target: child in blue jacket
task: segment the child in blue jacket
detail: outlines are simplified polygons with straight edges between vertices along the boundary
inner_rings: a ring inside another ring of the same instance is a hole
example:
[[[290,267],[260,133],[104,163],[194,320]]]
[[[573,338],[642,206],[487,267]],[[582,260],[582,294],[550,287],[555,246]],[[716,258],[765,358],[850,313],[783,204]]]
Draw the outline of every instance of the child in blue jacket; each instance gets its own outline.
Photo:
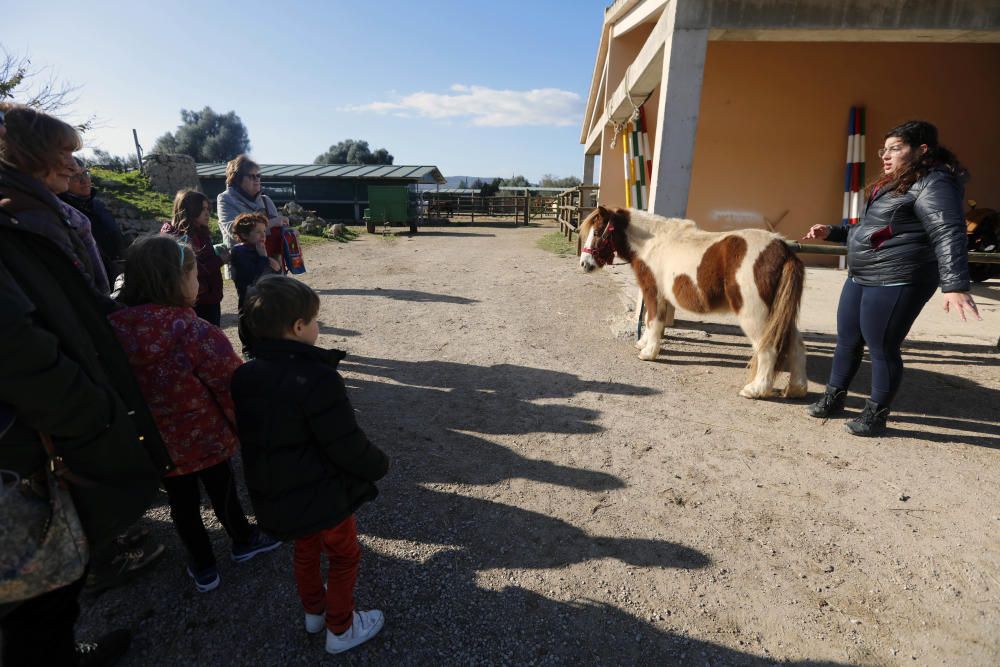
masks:
[[[281,267],[276,259],[268,257],[265,246],[268,219],[261,213],[244,213],[236,217],[232,228],[233,232],[240,242],[231,248],[231,273],[238,292],[238,309],[242,313],[246,291],[263,275],[281,272]]]

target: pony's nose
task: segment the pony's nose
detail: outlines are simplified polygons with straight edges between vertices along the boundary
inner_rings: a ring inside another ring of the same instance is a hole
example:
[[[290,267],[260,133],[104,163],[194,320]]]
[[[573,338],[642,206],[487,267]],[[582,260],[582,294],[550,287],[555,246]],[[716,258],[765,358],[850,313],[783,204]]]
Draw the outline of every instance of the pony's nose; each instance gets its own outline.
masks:
[[[589,273],[595,269],[596,265],[593,259],[588,255],[583,255],[580,260],[580,264],[584,271]]]

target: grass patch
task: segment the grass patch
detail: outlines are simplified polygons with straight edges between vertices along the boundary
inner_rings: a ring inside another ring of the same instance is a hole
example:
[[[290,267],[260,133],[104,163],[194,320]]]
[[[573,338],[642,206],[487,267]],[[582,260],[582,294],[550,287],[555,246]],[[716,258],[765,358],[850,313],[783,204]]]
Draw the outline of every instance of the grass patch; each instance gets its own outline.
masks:
[[[576,255],[576,244],[567,241],[562,232],[553,232],[544,236],[537,241],[536,245],[543,250],[554,253],[560,257],[571,257]]]
[[[114,197],[135,207],[143,218],[153,218],[166,221],[172,218],[173,199],[167,195],[155,191],[151,188],[148,177],[136,171],[122,173],[94,167],[89,170],[94,176],[103,182],[103,190]]]
[[[331,238],[333,240],[342,243],[346,243],[355,240],[360,236],[361,233],[349,227],[345,226],[343,232]]]
[[[323,236],[299,233],[298,238],[300,246],[310,246],[324,243],[331,240]]]

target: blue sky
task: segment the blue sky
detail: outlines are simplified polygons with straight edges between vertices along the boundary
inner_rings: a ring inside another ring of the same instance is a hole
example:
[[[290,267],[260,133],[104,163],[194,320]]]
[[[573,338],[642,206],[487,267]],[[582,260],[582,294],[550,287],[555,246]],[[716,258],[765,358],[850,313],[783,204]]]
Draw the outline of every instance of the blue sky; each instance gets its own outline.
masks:
[[[387,147],[397,164],[435,164],[447,175],[506,176],[519,172],[534,181],[545,173],[582,176],[580,125],[607,0],[551,0],[488,2],[374,0],[315,2],[72,2],[52,1],[5,3],[0,24],[0,43],[10,54],[30,56],[35,67],[49,67],[56,77],[82,87],[67,119],[76,120],[96,114],[101,126],[87,134],[88,144],[120,155],[131,151],[133,126],[147,150],[161,134],[177,129],[180,108],[237,112],[249,130],[253,156],[263,163],[309,163],[330,145],[346,138],[366,139],[373,148]]]

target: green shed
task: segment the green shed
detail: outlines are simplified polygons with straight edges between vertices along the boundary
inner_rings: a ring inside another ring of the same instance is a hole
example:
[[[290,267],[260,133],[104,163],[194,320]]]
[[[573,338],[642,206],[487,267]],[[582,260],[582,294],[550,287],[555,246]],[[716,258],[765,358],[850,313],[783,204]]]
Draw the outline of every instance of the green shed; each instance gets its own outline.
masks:
[[[414,199],[408,186],[398,185],[369,185],[367,189],[369,205],[364,211],[364,219],[368,232],[374,233],[377,225],[397,223],[408,224],[411,232],[417,232],[417,212]]]
[[[445,184],[446,180],[436,166],[374,165],[320,165],[260,164],[263,191],[279,205],[291,200],[329,220],[362,224],[363,211],[371,206],[369,189],[391,186],[416,193],[417,184],[435,185]],[[225,163],[213,164],[197,164],[197,171],[202,191],[214,201],[215,197],[225,189]],[[406,221],[405,217],[392,219]]]

